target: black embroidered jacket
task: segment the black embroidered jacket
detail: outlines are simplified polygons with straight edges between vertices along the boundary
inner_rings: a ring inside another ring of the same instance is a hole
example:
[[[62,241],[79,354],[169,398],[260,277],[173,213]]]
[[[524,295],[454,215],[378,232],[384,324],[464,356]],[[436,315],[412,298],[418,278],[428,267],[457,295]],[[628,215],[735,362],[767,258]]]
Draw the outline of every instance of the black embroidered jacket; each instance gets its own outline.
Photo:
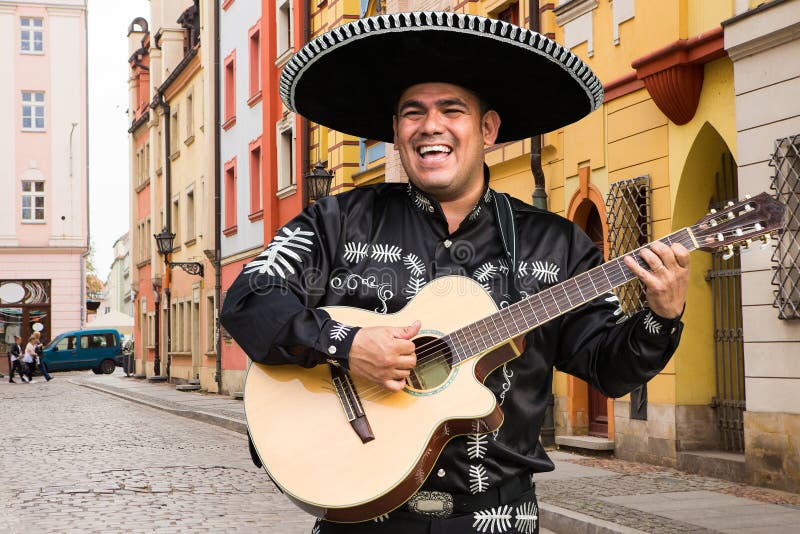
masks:
[[[249,263],[228,291],[222,313],[223,325],[255,362],[271,364],[292,363],[308,367],[333,359],[345,366],[357,325],[341,325],[317,307],[336,305],[352,306],[389,314],[402,308],[429,280],[454,273],[474,279],[490,293],[499,308],[512,302],[511,281],[523,298],[603,263],[601,254],[580,228],[564,218],[512,199],[518,238],[517,265],[509,265],[496,221],[494,192],[487,185],[483,197],[452,235],[438,202],[409,184],[381,184],[322,199],[285,225],[260,256]],[[550,471],[554,467],[540,444],[539,434],[551,386],[554,367],[583,379],[608,396],[620,397],[656,375],[666,364],[678,345],[682,324],[645,311],[626,319],[616,298],[610,292],[529,332],[524,354],[491,373],[485,384],[495,393],[505,415],[504,425],[495,433],[461,436],[449,442],[423,488],[475,495],[524,471]]]

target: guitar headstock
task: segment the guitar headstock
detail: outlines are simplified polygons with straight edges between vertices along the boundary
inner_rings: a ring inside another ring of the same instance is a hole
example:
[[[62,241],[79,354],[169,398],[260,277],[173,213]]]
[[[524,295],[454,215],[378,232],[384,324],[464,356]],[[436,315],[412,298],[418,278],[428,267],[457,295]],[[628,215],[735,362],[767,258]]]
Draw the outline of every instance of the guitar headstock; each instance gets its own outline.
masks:
[[[748,249],[754,240],[760,238],[763,247],[769,244],[772,232],[779,231],[784,227],[785,215],[785,205],[764,192],[736,203],[729,202],[727,206],[719,210],[713,210],[692,227],[692,231],[701,250],[712,252],[722,248],[727,249],[727,257],[732,256],[734,246],[743,246]]]

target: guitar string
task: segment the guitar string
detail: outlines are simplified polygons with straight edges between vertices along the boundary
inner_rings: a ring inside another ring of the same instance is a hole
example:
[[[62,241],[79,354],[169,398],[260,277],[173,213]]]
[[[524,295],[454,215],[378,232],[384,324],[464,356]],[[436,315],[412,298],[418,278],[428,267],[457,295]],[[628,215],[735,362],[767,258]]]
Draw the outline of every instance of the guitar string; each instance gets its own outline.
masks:
[[[486,344],[486,337],[492,340],[490,331],[485,334],[475,325],[480,322],[485,322],[490,319],[494,320],[495,313],[488,317],[474,322],[444,336],[431,341],[417,347],[417,364],[412,371],[417,373],[431,366],[446,362],[452,352],[443,339],[463,330],[478,328],[479,337],[472,336],[472,341],[468,340],[467,348],[476,355],[497,344],[493,342],[484,348],[470,346],[479,342]],[[586,299],[579,306],[588,303],[614,288],[636,278],[626,275],[632,273],[622,261],[622,256],[598,266],[577,276],[585,275],[595,270],[602,271],[611,285],[610,289],[599,292],[594,298]],[[745,240],[748,236],[736,234],[736,230],[719,232],[714,230],[714,226],[707,226],[709,231],[702,230],[702,222],[690,227],[679,230],[658,240],[659,241],[674,239],[673,243],[679,243],[690,246],[690,251],[694,249],[694,243],[686,230],[691,230],[697,240],[711,235],[716,236],[722,235],[724,239],[732,237]],[[546,320],[537,323],[524,331],[529,331],[554,318],[561,314],[557,302],[553,296],[556,310],[552,310],[541,298],[543,310],[548,316]],[[360,396],[366,400],[376,400],[372,394],[376,391],[383,391],[387,395],[393,393],[380,385],[374,385],[365,389]],[[650,268],[638,253],[649,246],[649,243],[624,255],[632,255],[638,263],[650,271]],[[518,302],[519,307],[526,306],[530,308],[530,312],[536,317],[533,299],[536,295],[540,295],[540,292]],[[627,269],[620,274],[605,272],[605,267],[613,264],[619,268],[623,266]],[[568,280],[550,288],[545,291],[558,287],[563,289],[569,302],[569,294],[563,284],[571,280],[575,281],[577,277]],[[456,365],[472,357],[471,355],[459,360]],[[721,224],[732,219],[719,217],[723,219]],[[379,395],[379,399],[386,395]],[[444,349],[440,346],[445,343]],[[752,230],[756,230],[754,224]],[[497,313],[504,311],[500,309]],[[748,228],[747,232],[752,231]],[[580,294],[580,285],[578,290]]]
[[[446,349],[437,348],[435,349],[421,352],[425,355],[418,359],[418,363],[413,372],[418,372],[429,366],[448,360],[450,351]],[[620,271],[623,273],[621,279],[619,278],[619,274],[611,273],[611,278],[608,277],[609,273],[602,271],[612,285],[609,290],[614,288],[627,282],[634,279],[635,277],[626,276],[625,271]],[[372,394],[376,391],[380,391],[385,392],[378,395],[378,398],[393,393],[379,385],[373,385],[364,390],[362,397],[367,400],[374,400],[375,398]],[[670,238],[675,238],[675,242],[680,242],[686,246],[687,245],[693,248],[693,243],[688,233],[683,236],[679,235],[687,229],[682,229],[661,239],[670,241]],[[484,348],[468,346],[468,347],[474,355],[484,351],[489,347],[496,345],[493,343],[486,345],[485,339],[487,335],[491,337],[491,333],[484,335],[478,328],[478,332],[480,336],[480,341],[484,343]],[[529,328],[526,330],[532,330],[545,322],[560,315],[560,310],[553,296],[558,311],[551,317],[552,310],[540,299],[544,308],[544,311],[548,314],[548,318],[544,321],[540,322]],[[643,263],[645,268],[650,269],[647,265],[637,253],[648,246],[648,244],[626,254],[627,255],[632,255],[641,266]],[[595,269],[601,269],[613,263],[619,268],[623,266],[622,262],[620,261],[622,257],[605,263],[593,269],[581,274],[586,274]],[[735,230],[732,232],[711,232],[716,236],[723,235],[723,238],[730,237],[735,237],[743,240],[748,236],[743,236],[737,235]],[[531,308],[531,312],[536,316],[530,297],[516,304],[524,304]],[[429,346],[442,340],[442,338],[437,339],[420,346],[420,348]],[[598,296],[586,300],[578,306],[582,305],[596,298],[607,291],[598,292]],[[485,322],[487,318],[484,319],[463,327],[460,330],[469,328],[481,321]],[[706,233],[698,231],[695,234],[695,238],[702,238]],[[698,224],[688,228],[692,230],[700,230],[702,225]],[[458,361],[457,364],[458,364],[472,356],[467,357]],[[473,335],[473,340],[471,344],[477,343],[476,339]],[[569,299],[569,295],[565,289],[565,293]],[[632,274],[631,270],[627,270],[627,273]],[[449,336],[458,331],[459,330],[447,335]],[[420,358],[422,362],[420,365]],[[726,234],[730,234],[727,237]]]

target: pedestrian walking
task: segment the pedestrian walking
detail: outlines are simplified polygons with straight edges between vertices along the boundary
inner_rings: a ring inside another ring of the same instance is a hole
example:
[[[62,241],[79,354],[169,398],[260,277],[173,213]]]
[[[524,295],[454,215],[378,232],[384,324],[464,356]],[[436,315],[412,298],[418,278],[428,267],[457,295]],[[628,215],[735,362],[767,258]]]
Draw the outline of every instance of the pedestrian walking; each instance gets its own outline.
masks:
[[[35,335],[29,337],[22,360],[22,364],[23,372],[29,383],[33,383],[33,374],[35,370],[36,360],[36,347],[38,343],[38,340]]]
[[[41,334],[37,330],[33,335],[36,339],[35,351],[36,355],[35,357],[36,365],[44,378],[49,382],[52,378],[49,374],[48,369],[43,357],[43,349],[44,345],[41,341]]]
[[[21,361],[20,360],[22,353],[22,349],[20,344],[21,338],[18,336],[14,336],[14,341],[9,350],[10,364],[9,379],[9,383],[17,383],[13,380],[15,372],[19,374],[20,379],[24,382],[27,381],[27,377],[23,374]]]

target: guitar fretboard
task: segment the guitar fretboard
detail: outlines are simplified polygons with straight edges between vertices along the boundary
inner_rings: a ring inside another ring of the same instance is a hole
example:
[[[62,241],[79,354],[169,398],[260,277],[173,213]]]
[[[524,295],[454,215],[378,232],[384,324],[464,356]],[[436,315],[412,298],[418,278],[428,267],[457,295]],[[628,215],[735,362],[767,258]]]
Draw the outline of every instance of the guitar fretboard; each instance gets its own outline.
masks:
[[[625,265],[621,256],[572,278],[543,290],[506,307],[491,315],[458,329],[443,337],[452,349],[454,364],[506,342],[574,309],[636,278],[633,272]],[[679,243],[691,251],[696,248],[690,228],[685,228],[658,240],[668,245]],[[639,265],[650,271],[649,267],[639,254],[644,246],[625,255],[632,255]]]

